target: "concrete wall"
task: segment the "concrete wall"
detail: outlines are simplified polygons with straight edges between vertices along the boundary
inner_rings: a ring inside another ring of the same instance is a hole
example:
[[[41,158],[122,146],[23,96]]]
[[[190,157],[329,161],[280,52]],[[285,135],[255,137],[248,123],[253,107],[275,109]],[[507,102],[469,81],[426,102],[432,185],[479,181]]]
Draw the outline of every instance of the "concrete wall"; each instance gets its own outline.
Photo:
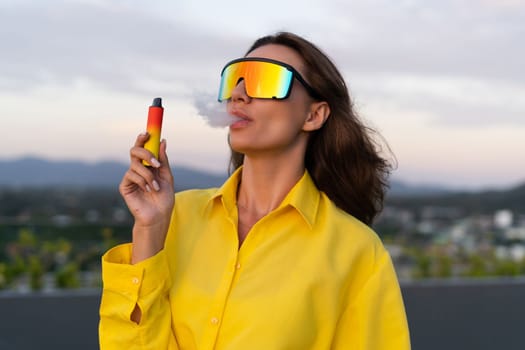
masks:
[[[442,349],[503,349],[508,350],[525,349],[525,338],[523,328],[525,321],[525,279],[517,280],[460,281],[452,282],[425,282],[403,285],[403,292],[411,333],[413,349],[435,350]]]
[[[403,283],[402,287],[411,331],[413,349],[433,350],[452,349],[503,349],[508,350],[525,349],[525,339],[523,329],[525,321],[525,279],[512,280],[458,281],[428,281],[416,283]],[[98,323],[99,291],[77,291],[52,294],[30,294],[24,295],[0,294],[0,349],[18,350],[49,349],[58,350],[62,349],[89,350],[98,349],[97,329]]]
[[[54,294],[28,294],[24,295],[8,294],[0,296],[0,350],[11,350],[48,349],[59,350],[64,349],[79,350],[98,349],[98,311],[100,299],[99,291],[84,291],[82,292],[61,292]]]

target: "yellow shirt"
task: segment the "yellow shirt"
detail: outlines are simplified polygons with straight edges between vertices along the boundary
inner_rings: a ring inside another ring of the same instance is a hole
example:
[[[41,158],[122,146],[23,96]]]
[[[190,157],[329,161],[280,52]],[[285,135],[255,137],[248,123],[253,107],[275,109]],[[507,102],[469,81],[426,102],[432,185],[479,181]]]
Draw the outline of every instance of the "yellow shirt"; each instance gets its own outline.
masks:
[[[103,256],[103,292],[101,304],[99,332],[101,349],[240,349],[244,350],[313,349],[410,349],[410,340],[402,297],[391,259],[376,234],[364,224],[336,207],[325,194],[317,190],[307,171],[278,207],[254,225],[240,248],[238,243],[236,193],[241,171],[236,171],[220,189],[194,190],[177,193],[172,221],[163,250],[156,255],[135,265],[130,265],[131,249],[130,244],[114,247]],[[137,302],[143,312],[139,326],[130,320],[130,315]]]

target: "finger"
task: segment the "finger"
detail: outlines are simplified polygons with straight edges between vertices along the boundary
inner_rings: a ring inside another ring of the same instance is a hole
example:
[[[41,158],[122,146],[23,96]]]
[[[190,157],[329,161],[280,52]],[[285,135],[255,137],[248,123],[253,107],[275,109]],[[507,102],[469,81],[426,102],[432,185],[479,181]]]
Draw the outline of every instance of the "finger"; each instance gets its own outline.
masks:
[[[141,163],[145,161],[153,167],[156,168],[160,167],[160,163],[150,151],[140,146],[135,146],[130,149],[130,158],[132,163],[136,162]]]
[[[150,137],[150,134],[147,132],[143,132],[137,136],[134,146],[130,149],[130,156],[133,161],[133,156],[156,168],[160,167],[160,164],[154,155],[150,151],[145,149],[144,146]]]
[[[132,172],[140,177],[138,185],[144,184],[142,188],[146,189],[149,193],[151,189],[157,191],[161,190],[159,183],[155,178],[155,171],[152,169],[143,165],[142,162],[137,160],[132,162],[130,168]]]
[[[137,147],[143,147],[146,142],[149,138],[150,136],[148,132],[147,131],[138,135],[135,142],[134,146]]]
[[[138,188],[145,192],[151,192],[151,187],[145,178],[131,169],[129,169],[124,176],[119,187],[120,193],[123,195],[125,195],[135,191]]]
[[[173,177],[172,173],[171,168],[167,154],[167,142],[164,138],[160,143],[159,154],[159,160],[162,166],[159,170],[161,172],[161,176],[166,177],[169,179],[170,183],[174,184],[173,183]]]

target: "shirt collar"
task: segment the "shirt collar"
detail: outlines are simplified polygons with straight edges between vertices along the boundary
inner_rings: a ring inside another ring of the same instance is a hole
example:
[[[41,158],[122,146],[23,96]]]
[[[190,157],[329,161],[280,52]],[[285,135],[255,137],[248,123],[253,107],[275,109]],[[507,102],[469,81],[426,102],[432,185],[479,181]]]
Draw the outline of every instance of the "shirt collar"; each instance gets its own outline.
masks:
[[[306,170],[301,178],[293,187],[276,210],[284,208],[288,206],[293,207],[301,215],[308,225],[312,228],[315,222],[320,199],[320,193],[307,170]],[[220,199],[224,207],[230,215],[235,214],[235,218],[237,209],[236,203],[237,191],[242,172],[242,167],[239,167],[225,182],[210,199],[210,202]]]

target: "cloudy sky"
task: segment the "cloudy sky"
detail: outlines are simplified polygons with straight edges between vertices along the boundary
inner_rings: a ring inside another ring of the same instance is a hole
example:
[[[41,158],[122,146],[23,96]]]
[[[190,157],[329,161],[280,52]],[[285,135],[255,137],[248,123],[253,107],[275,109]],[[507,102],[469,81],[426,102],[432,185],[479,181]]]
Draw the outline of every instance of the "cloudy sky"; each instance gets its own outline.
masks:
[[[0,1],[0,127],[4,134],[0,141],[0,159],[9,159],[30,155],[60,160],[77,159],[89,161],[108,160],[127,162],[129,149],[138,133],[145,129],[147,109],[154,97],[162,96],[165,107],[163,137],[167,138],[171,163],[222,173],[227,167],[226,129],[209,126],[199,114],[198,105],[215,99],[220,70],[226,61],[241,56],[256,37],[281,30],[293,31],[313,41],[333,59],[346,78],[360,115],[384,136],[399,161],[394,178],[420,184],[441,184],[462,188],[506,187],[525,181],[525,0],[436,0],[418,1],[362,0],[244,1],[90,0]]]

